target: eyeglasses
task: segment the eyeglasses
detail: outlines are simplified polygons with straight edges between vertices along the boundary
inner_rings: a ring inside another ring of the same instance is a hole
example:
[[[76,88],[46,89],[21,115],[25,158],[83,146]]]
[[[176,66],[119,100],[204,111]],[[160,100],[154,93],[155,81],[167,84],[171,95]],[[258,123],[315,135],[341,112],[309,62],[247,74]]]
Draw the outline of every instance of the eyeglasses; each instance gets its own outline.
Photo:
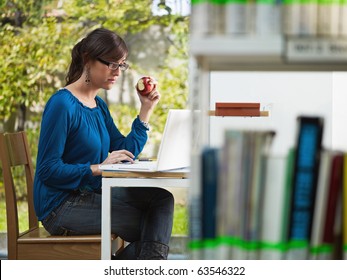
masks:
[[[128,69],[129,67],[130,66],[126,63],[122,63],[108,62],[100,58],[97,58],[98,61],[106,65],[107,65],[110,70],[117,70],[118,68],[122,71],[124,71]]]

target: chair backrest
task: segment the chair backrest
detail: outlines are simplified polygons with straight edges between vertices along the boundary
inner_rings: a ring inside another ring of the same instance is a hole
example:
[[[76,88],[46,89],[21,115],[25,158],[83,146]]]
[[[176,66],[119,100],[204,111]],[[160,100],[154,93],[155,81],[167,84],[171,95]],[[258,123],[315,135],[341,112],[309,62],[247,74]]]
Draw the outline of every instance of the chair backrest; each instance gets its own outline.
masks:
[[[18,238],[22,233],[20,232],[19,223],[17,201],[17,194],[16,187],[13,175],[13,167],[18,166],[24,166],[26,183],[28,207],[28,223],[29,227],[25,232],[32,230],[38,227],[38,221],[34,210],[33,197],[33,182],[34,174],[30,150],[28,143],[27,137],[25,132],[17,132],[15,133],[0,133],[0,157],[2,164],[2,169],[4,181],[6,204],[6,209],[8,240],[8,257],[11,258],[12,252],[16,252],[16,243]]]

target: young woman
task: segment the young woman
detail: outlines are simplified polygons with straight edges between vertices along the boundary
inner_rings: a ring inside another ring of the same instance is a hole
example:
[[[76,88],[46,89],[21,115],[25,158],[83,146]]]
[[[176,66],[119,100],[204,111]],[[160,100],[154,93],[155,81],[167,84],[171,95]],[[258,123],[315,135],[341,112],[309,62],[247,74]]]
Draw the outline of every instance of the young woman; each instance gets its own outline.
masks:
[[[148,123],[150,116],[161,96],[156,89],[147,96],[138,95],[141,105],[138,116],[133,121],[130,134],[123,136],[114,123],[106,104],[97,94],[100,89],[110,90],[122,73],[128,68],[127,59],[128,49],[123,39],[110,30],[100,28],[93,31],[75,45],[72,51],[72,60],[66,79],[66,86],[55,93],[46,104],[42,119],[34,187],[34,200],[36,213],[46,230],[55,235],[101,234],[101,172],[98,168],[100,164],[110,164],[125,161],[133,162],[134,158],[141,152],[147,140]],[[111,224],[112,232],[131,243],[119,258],[136,259],[167,259],[172,226],[174,201],[171,193],[161,188],[112,188],[112,219]]]

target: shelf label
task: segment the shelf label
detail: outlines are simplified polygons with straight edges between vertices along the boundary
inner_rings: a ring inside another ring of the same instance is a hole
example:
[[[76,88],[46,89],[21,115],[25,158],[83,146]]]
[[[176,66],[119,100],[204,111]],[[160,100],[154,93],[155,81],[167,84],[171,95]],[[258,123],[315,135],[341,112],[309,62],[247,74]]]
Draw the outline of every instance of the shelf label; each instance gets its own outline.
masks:
[[[347,62],[347,39],[321,38],[289,38],[286,44],[285,57],[289,63],[292,62],[317,62],[315,63]]]

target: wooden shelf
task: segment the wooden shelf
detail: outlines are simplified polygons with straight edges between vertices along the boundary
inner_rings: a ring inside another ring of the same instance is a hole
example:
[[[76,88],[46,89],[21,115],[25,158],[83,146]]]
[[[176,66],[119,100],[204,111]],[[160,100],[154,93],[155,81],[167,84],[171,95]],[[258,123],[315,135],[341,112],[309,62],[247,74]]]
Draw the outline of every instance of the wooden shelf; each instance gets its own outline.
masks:
[[[246,116],[248,115],[237,115],[229,116],[231,115],[225,116],[217,116],[220,117],[268,117],[269,115],[269,111],[260,111],[259,114],[259,116],[250,115]],[[216,110],[209,110],[208,113],[209,116],[216,116],[215,111]]]

